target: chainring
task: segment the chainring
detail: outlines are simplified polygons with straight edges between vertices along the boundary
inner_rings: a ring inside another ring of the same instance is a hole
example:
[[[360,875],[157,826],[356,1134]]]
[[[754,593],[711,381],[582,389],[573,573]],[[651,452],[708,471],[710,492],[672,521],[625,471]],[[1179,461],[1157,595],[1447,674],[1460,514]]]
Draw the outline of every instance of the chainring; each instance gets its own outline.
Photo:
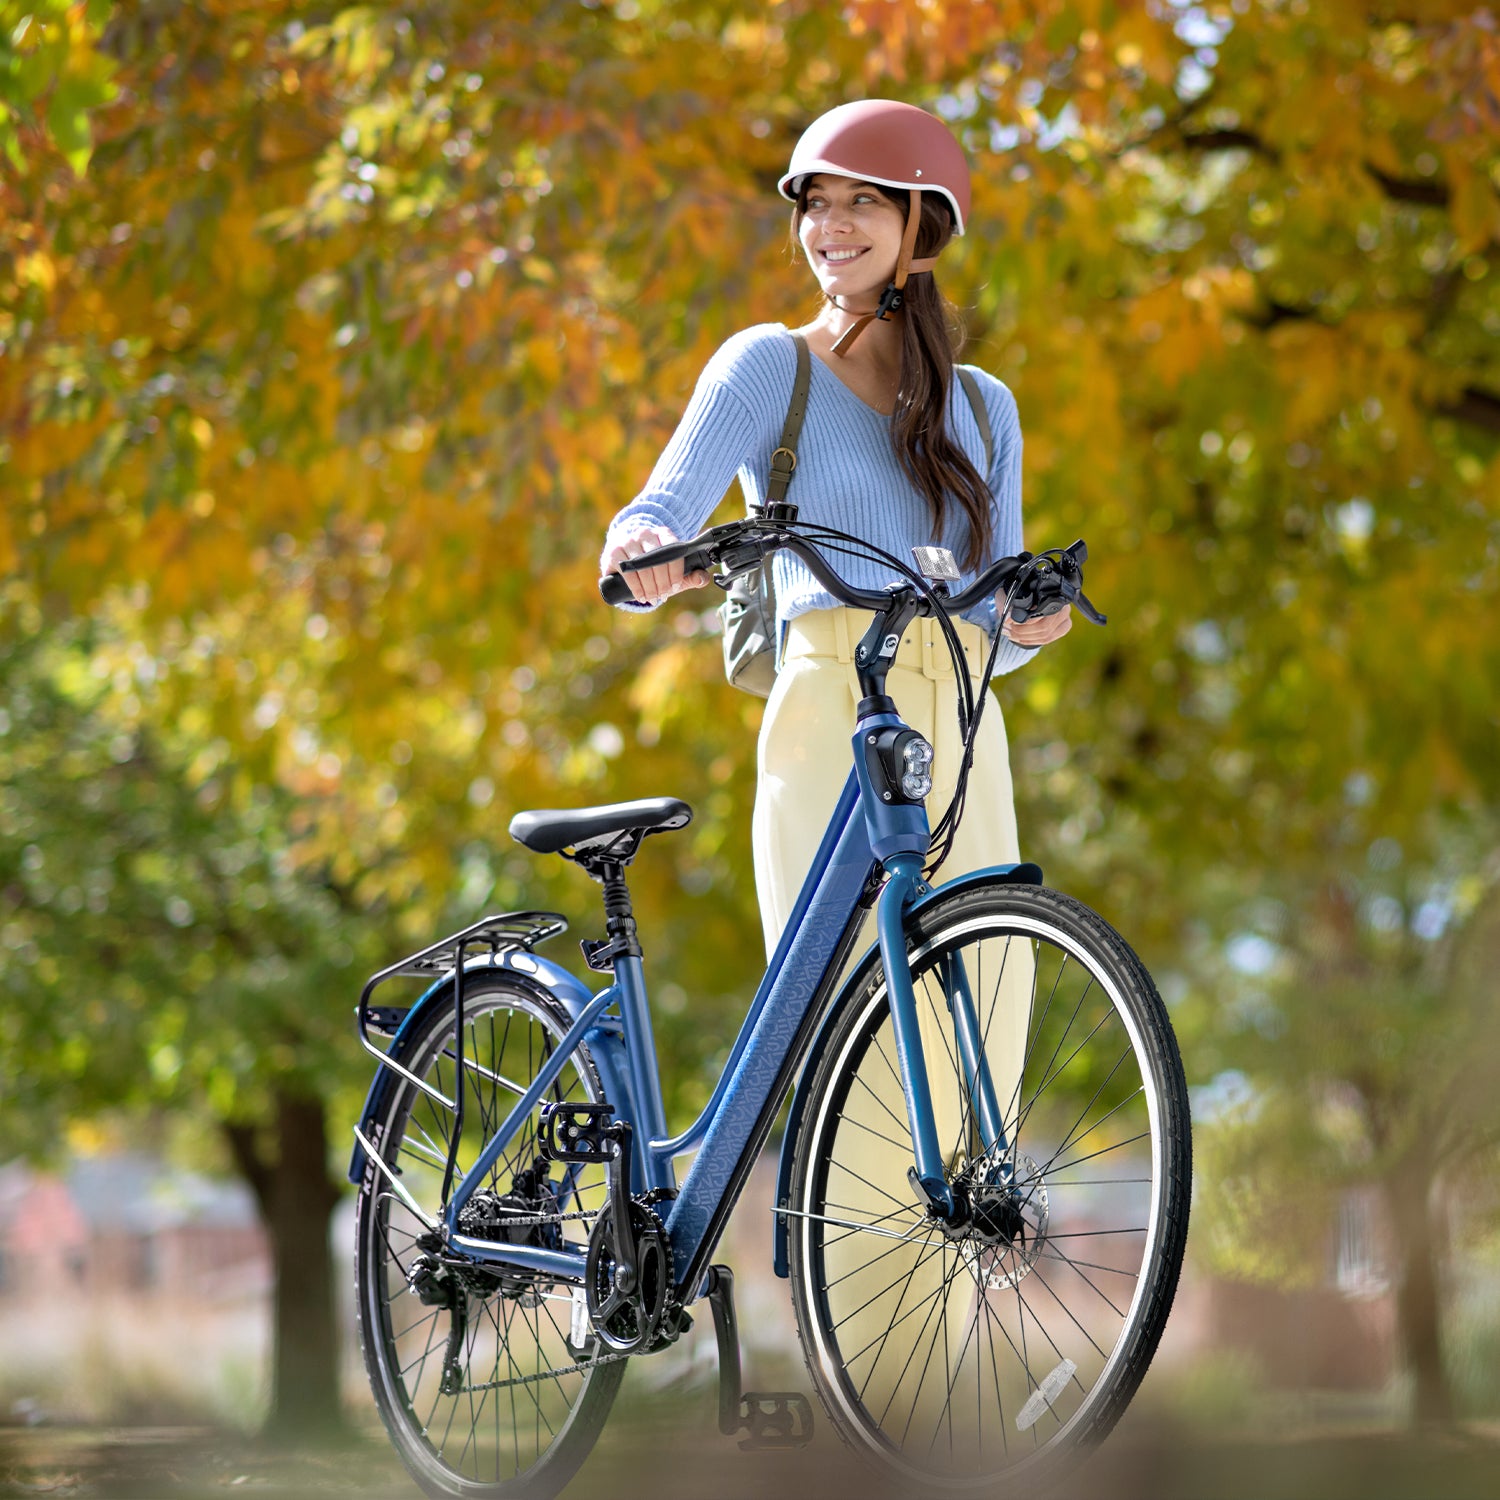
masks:
[[[588,1313],[595,1333],[608,1348],[623,1355],[641,1352],[653,1347],[667,1314],[674,1289],[672,1253],[663,1222],[646,1202],[633,1199],[630,1205],[630,1228],[639,1276],[635,1287],[626,1292],[617,1286],[610,1204],[601,1209],[590,1236],[584,1282]]]

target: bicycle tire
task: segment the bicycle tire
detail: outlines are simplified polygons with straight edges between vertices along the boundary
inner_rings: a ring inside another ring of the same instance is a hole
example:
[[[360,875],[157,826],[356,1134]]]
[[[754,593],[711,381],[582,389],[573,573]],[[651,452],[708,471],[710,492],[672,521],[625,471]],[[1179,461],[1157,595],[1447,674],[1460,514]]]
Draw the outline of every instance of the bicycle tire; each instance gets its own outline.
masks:
[[[913,1158],[879,956],[854,974],[832,1014],[795,1151],[787,1209],[793,1300],[804,1357],[823,1406],[847,1444],[924,1493],[989,1494],[996,1482],[1047,1482],[1108,1435],[1140,1384],[1167,1320],[1186,1240],[1192,1174],[1187,1089],[1168,1015],[1145,968],[1115,930],[1080,902],[1044,888],[995,883],[941,897],[908,922],[907,950],[923,1020],[925,1053],[947,1172],[998,1203],[1007,1164],[1022,1228],[992,1213],[987,1240],[976,1227],[952,1238],[925,1212],[904,1175]],[[1009,1016],[1012,1062],[997,1061],[1009,1155],[980,1140],[950,1028],[940,1013],[959,959],[973,993],[992,1067]],[[997,999],[1008,984],[1013,1010]]]
[[[453,1395],[442,1391],[443,1366],[455,1323],[454,1309],[425,1305],[410,1282],[420,1223],[372,1166],[359,1192],[356,1209],[355,1285],[362,1350],[377,1408],[401,1458],[423,1491],[439,1500],[492,1500],[553,1496],[567,1484],[594,1445],[625,1372],[623,1359],[581,1367],[569,1343],[571,1299],[539,1276],[478,1274],[455,1281],[453,1300],[464,1299],[460,1342],[464,1385]],[[568,1016],[547,993],[510,973],[469,974],[464,992],[465,1122],[458,1160],[458,1181],[568,1027]],[[549,1205],[541,1187],[520,1177],[536,1160],[538,1109],[498,1160],[477,1192],[492,1195],[482,1205],[497,1218],[554,1211],[591,1216],[556,1222],[555,1233],[580,1251],[607,1190],[602,1166],[551,1166],[547,1175],[563,1172]],[[420,1206],[436,1215],[455,1115],[398,1075],[371,1137]],[[451,994],[401,1040],[395,1060],[453,1100],[454,1005]],[[582,1102],[602,1099],[597,1069],[581,1045],[546,1098]]]

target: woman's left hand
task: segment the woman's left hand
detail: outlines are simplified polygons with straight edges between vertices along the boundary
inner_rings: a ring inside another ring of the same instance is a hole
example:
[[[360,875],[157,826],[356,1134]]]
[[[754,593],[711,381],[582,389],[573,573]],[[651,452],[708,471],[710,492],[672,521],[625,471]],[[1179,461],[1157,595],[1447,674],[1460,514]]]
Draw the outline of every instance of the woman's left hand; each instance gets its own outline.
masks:
[[[1072,617],[1072,606],[1067,606],[1054,614],[1034,617],[1018,623],[1006,617],[1001,630],[1006,638],[1024,647],[1038,647],[1058,640],[1071,629]],[[1003,613],[1006,603],[1005,595],[1001,594],[996,597],[997,609]]]

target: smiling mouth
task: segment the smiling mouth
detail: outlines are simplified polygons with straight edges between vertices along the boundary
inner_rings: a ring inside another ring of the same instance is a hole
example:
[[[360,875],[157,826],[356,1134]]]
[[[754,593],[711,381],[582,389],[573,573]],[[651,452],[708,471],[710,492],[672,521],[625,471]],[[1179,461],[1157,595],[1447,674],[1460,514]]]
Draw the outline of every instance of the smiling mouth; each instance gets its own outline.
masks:
[[[825,248],[819,252],[826,262],[832,265],[840,265],[849,263],[858,258],[867,252],[868,247],[850,248]]]

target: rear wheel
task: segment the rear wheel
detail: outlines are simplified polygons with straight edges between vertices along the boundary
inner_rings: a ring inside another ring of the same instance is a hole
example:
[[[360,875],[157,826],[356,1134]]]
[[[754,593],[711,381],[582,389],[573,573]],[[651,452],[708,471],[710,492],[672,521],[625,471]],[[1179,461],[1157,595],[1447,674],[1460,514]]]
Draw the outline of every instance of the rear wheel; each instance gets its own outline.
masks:
[[[624,1361],[583,1362],[570,1343],[572,1290],[541,1275],[456,1266],[440,1255],[420,1220],[372,1165],[361,1188],[356,1212],[356,1284],[363,1351],[377,1406],[403,1460],[428,1495],[447,1497],[549,1496],[565,1486],[589,1452],[607,1415],[624,1372]],[[510,974],[470,974],[464,996],[465,1123],[457,1160],[458,1178],[468,1170],[568,1028],[568,1019],[552,999]],[[465,1207],[462,1230],[479,1237],[582,1251],[607,1190],[602,1167],[540,1161],[537,1109],[514,1136]],[[436,1218],[456,1112],[398,1077],[373,1131],[376,1146],[418,1205]],[[396,1060],[449,1101],[455,1100],[454,1009],[451,996],[400,1040]],[[545,1098],[550,1101],[598,1102],[603,1091],[586,1049],[577,1049]]]
[[[920,1205],[906,1175],[914,1156],[881,966],[858,976],[837,1014],[813,1078],[793,1166],[789,1232],[794,1302],[808,1367],[831,1418],[848,1442],[928,1492],[991,1494],[997,1481],[1036,1477],[1106,1436],[1132,1397],[1156,1348],[1175,1289],[1186,1236],[1191,1167],[1187,1093],[1170,1022],[1147,972],[1108,923],[1072,899],[1044,889],[996,884],[940,899],[910,923],[908,948],[946,1175],[974,1207],[962,1230],[943,1226]],[[960,983],[969,989],[1005,1128],[1005,1143],[982,1138],[955,1039],[948,999]]]

